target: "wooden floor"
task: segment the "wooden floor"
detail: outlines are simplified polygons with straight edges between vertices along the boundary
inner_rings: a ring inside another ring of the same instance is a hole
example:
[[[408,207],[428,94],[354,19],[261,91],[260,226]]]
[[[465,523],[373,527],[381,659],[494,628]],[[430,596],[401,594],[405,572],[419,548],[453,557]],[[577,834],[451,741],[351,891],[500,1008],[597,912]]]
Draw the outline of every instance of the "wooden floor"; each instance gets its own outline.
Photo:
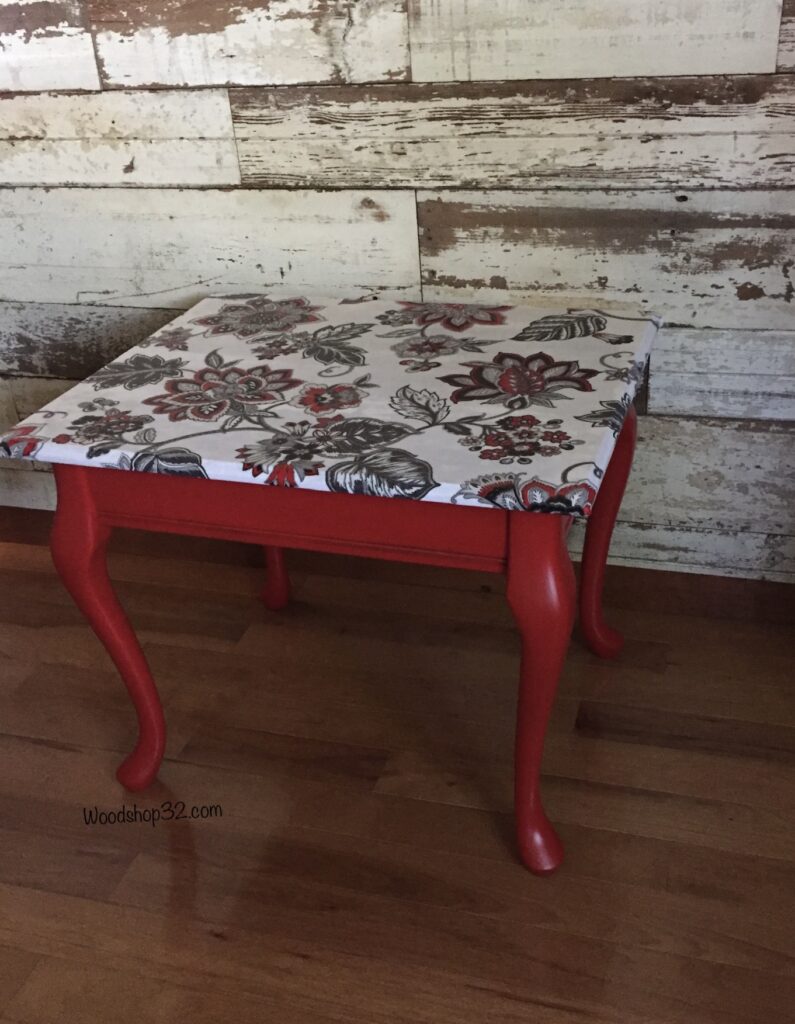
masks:
[[[617,587],[613,619],[629,636],[619,664],[602,664],[574,638],[544,760],[547,806],[566,843],[567,861],[556,877],[536,880],[518,865],[511,843],[511,749],[518,646],[496,577],[305,555],[294,556],[295,602],[284,613],[267,613],[255,600],[262,577],[257,551],[209,543],[121,537],[111,568],[161,686],[171,732],[166,763],[153,791],[132,799],[114,783],[113,769],[134,741],[134,722],[114,669],[56,580],[45,545],[46,515],[0,514],[0,1021],[33,1024],[238,1024],[482,1024],[591,1024],[721,1024],[793,1021],[793,647],[787,623],[744,620],[736,586],[729,619],[695,617],[687,597],[712,585],[691,576],[676,599],[654,574]],[[165,800],[222,807],[223,817],[158,824],[85,825],[83,808],[159,807]],[[747,584],[748,606],[759,607],[760,587]]]

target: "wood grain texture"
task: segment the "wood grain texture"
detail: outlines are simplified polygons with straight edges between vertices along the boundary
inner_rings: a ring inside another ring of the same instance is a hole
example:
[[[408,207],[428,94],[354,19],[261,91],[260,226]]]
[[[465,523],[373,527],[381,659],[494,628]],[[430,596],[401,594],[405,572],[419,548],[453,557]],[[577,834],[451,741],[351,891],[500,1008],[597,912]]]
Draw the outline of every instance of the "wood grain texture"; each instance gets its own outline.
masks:
[[[133,186],[170,185],[200,186],[240,184],[240,176],[227,96],[223,89],[191,92],[163,91],[155,92],[137,91],[88,95],[37,95],[0,99],[0,184],[44,185],[75,184]]]
[[[795,540],[792,536],[707,527],[666,526],[645,521],[637,523],[619,519],[612,539],[609,562],[613,566],[633,567],[747,580],[773,581],[789,585],[795,582]],[[574,557],[579,558],[583,547],[583,530],[572,530],[569,547]]]
[[[667,322],[691,327],[792,329],[795,280],[793,192],[698,193],[634,192],[621,193],[530,191],[522,192],[419,192],[418,201],[425,298],[463,298],[469,295],[501,301],[535,301],[538,294],[556,294],[579,306],[629,301],[662,315]]]
[[[112,306],[70,305],[41,302],[0,302],[0,374],[58,378],[79,381],[156,331],[176,315],[172,309],[147,309]]]
[[[648,408],[651,413],[692,416],[754,419],[795,420],[795,331],[693,330],[670,328],[659,333],[652,351]]]
[[[795,516],[788,485],[795,467],[795,423],[649,416],[640,418],[637,455],[621,512],[625,520],[704,529],[717,528],[740,532],[766,532],[785,535],[795,534]]]
[[[182,190],[9,189],[0,191],[0,300],[39,301],[44,293],[55,303],[96,302],[105,305],[187,308],[206,295],[279,288],[348,294],[382,289],[419,291],[415,201],[412,192],[322,192]]]
[[[56,506],[56,493],[52,472],[20,472],[10,467],[4,460],[0,460],[0,508],[15,508],[52,511]]]
[[[44,90],[98,90],[100,86],[91,36],[86,24],[85,4],[76,0],[0,0],[0,91],[26,92]]]
[[[795,0],[783,0],[782,16],[780,30],[777,64],[778,71],[783,72],[795,71]]]
[[[638,450],[611,548],[610,559],[613,564],[648,566],[790,582],[795,581],[795,515],[790,484],[795,474],[795,424],[742,420],[703,419],[649,415],[639,420]],[[581,551],[583,530],[572,531],[572,551]]]
[[[699,0],[642,0],[535,0],[530,11],[523,0],[409,0],[413,81],[432,81],[705,74],[762,73],[775,71],[781,0]]]
[[[111,88],[159,85],[198,86],[234,84],[285,84],[307,82],[349,82],[384,81],[408,78],[408,39],[405,0],[367,0],[353,4],[312,0],[252,0],[243,3],[184,0],[157,0],[131,5],[119,5],[111,0],[90,0],[89,5],[103,84]]]
[[[231,90],[231,101],[244,184],[269,187],[335,187],[344,179],[349,187],[610,188],[763,188],[791,186],[795,163],[795,76],[742,76],[730,78],[614,79],[447,85],[413,85]]]
[[[786,766],[770,758],[792,727],[790,636],[786,627],[662,614],[650,573],[633,607],[611,613],[630,638],[623,659],[607,667],[573,641],[544,765],[555,818],[567,844],[567,867],[548,885],[529,878],[509,852],[510,752],[518,647],[497,578],[404,566],[395,567],[338,558],[331,576],[318,571],[322,556],[301,556],[294,604],[278,615],[263,615],[235,549],[224,569],[235,590],[197,592],[192,581],[218,568],[185,551],[178,574],[152,554],[151,542],[136,537],[135,572],[147,585],[125,589],[138,628],[159,616],[161,631],[146,644],[175,731],[218,740],[206,764],[176,748],[153,791],[135,797],[140,808],[170,800],[221,803],[223,818],[166,825],[84,827],[81,807],[116,808],[120,801],[110,746],[132,727],[118,680],[92,663],[98,646],[89,630],[72,627],[70,644],[47,642],[70,609],[42,545],[0,518],[0,573],[22,601],[0,601],[0,720],[14,725],[0,737],[0,809],[5,824],[0,865],[0,969],[6,1017],[21,1024],[261,1021],[263,1004],[283,1024],[495,1021],[552,1024],[765,1024],[790,1020],[793,990],[788,892],[793,882],[791,799]],[[198,628],[188,648],[169,632],[198,601],[204,621],[239,622],[244,632],[234,647],[220,652]],[[356,772],[372,750],[389,752],[377,776]],[[132,566],[129,558],[110,567],[124,589]],[[717,750],[732,729],[754,743]],[[341,745],[361,755],[348,763],[327,756]],[[22,618],[39,643],[17,644]],[[48,721],[41,710],[60,693],[59,713]],[[253,741],[243,752],[236,745],[241,727]]]

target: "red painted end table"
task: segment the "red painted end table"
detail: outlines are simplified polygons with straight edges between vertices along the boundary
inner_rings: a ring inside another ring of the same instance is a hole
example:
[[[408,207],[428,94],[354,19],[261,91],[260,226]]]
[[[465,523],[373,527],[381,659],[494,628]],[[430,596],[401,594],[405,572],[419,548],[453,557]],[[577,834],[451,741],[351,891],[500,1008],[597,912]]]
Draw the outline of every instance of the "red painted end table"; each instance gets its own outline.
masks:
[[[523,641],[515,759],[515,816],[519,851],[524,864],[537,874],[553,871],[562,860],[562,846],[543,809],[538,780],[546,729],[575,614],[575,582],[565,538],[574,517],[588,517],[579,600],[582,631],[590,648],[603,658],[616,656],[623,640],[602,619],[601,592],[609,543],[632,461],[637,423],[632,402],[660,321],[651,316],[621,317],[599,311],[400,301],[291,298],[244,295],[206,300],[0,438],[0,451],[8,456],[54,462],[59,499],[51,541],[54,561],[63,581],[117,666],[137,709],[139,740],[116,774],[127,790],[144,790],[157,775],[165,747],[165,724],[158,693],[143,653],[108,579],[104,552],[115,526],[238,540],[265,546],[268,563],[263,599],[269,609],[283,608],[290,595],[282,549],[297,548],[507,573],[507,595]]]

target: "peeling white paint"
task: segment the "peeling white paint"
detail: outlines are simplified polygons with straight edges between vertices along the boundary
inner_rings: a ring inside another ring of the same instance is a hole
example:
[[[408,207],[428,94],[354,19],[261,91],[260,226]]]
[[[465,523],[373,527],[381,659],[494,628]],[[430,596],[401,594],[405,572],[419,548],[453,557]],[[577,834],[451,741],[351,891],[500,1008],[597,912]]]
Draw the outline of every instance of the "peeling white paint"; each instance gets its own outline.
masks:
[[[620,77],[646,75],[721,74],[761,73],[775,71],[781,0],[532,0],[409,0],[413,81],[490,80],[544,78]]]

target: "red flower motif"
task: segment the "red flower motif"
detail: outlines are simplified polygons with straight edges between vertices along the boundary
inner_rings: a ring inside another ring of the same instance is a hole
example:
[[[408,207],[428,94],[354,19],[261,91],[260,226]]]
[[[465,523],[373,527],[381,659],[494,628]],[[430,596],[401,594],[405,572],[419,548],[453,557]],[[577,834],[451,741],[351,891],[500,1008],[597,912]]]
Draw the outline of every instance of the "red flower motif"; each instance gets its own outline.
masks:
[[[10,456],[26,458],[32,456],[42,444],[43,439],[35,436],[38,426],[18,426],[0,440],[0,448]]]
[[[223,305],[217,314],[199,318],[192,322],[208,328],[206,334],[213,335],[233,334],[241,338],[253,338],[268,332],[288,331],[297,325],[322,321],[322,317],[313,315],[323,307],[311,305],[307,299],[302,297],[278,301],[272,300],[266,296],[241,296],[242,302]]]
[[[291,400],[291,404],[307,410],[316,415],[323,415],[336,410],[358,406],[361,402],[364,393],[352,384],[341,384],[327,385],[305,385],[299,394]]]
[[[166,393],[146,399],[144,404],[153,406],[156,413],[165,414],[173,421],[189,419],[205,422],[215,421],[226,415],[244,415],[257,405],[282,399],[285,392],[298,386],[303,382],[293,379],[291,369],[272,370],[267,366],[244,369],[234,366],[225,368],[206,367],[196,372],[192,378],[182,378],[166,381]]]
[[[505,323],[504,313],[514,307],[508,306],[493,307],[470,304],[435,302],[424,303],[400,302],[401,306],[414,316],[416,323],[420,325],[439,324],[449,330],[457,332],[463,332],[477,325],[497,326]]]
[[[452,402],[473,401],[504,404],[511,409],[524,408],[535,404],[550,407],[559,399],[569,397],[559,393],[565,389],[593,391],[590,381],[600,371],[589,369],[582,369],[577,361],[558,362],[542,351],[526,357],[510,353],[499,353],[492,362],[475,361],[462,364],[471,368],[469,375],[455,374],[443,376],[439,379],[458,388],[451,396]]]
[[[504,416],[492,424],[482,426],[480,435],[462,437],[459,442],[478,453],[481,459],[500,460],[506,463],[517,461],[523,464],[530,463],[534,455],[551,456],[560,454],[562,450],[572,450],[580,441],[574,440],[566,431],[549,429],[558,426],[561,420],[550,420],[546,427],[533,415],[517,416]]]
[[[292,465],[285,463],[279,463],[273,467],[266,481],[268,485],[287,487],[295,487],[297,483],[295,469]],[[253,476],[259,475],[255,470]],[[244,464],[244,469],[247,468]]]
[[[476,499],[504,510],[513,511],[531,511],[587,517],[591,514],[596,497],[596,489],[586,481],[556,485],[534,478],[525,482],[515,474],[508,473],[479,477],[464,484],[456,497]]]

